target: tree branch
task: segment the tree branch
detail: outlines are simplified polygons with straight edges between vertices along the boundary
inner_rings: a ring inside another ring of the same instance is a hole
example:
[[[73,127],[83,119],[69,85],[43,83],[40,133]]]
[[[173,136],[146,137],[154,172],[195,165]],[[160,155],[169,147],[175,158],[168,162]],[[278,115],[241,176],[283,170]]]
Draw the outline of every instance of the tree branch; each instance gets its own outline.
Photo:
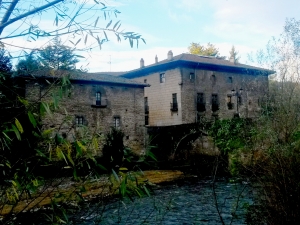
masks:
[[[54,5],[63,1],[65,0],[56,0],[52,2],[42,6],[34,9],[28,12],[14,18],[9,20],[8,22],[8,20],[11,14],[19,0],[14,0],[11,4],[9,8],[4,16],[4,17],[1,23],[0,28],[0,35],[5,27],[15,22],[28,16],[36,13],[43,10],[48,8]]]

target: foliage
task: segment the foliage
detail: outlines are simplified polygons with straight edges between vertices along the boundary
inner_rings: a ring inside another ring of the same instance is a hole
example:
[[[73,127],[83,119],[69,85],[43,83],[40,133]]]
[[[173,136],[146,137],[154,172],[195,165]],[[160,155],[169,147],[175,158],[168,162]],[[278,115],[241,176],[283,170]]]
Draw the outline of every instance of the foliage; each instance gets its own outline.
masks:
[[[16,66],[16,71],[17,75],[30,75],[40,69],[40,64],[36,56],[35,57],[36,52],[35,51],[31,51],[29,54],[25,55],[25,59],[23,59],[19,60]]]
[[[39,1],[35,1],[30,4],[20,4],[21,0],[15,0],[10,2],[3,2],[4,6],[0,27],[0,39],[3,44],[6,39],[9,39],[19,37],[26,37],[28,41],[35,41],[41,39],[46,39],[51,40],[52,38],[57,36],[61,37],[63,36],[70,41],[73,46],[78,48],[79,44],[82,43],[89,46],[82,50],[88,50],[98,46],[101,50],[101,46],[106,42],[109,41],[109,33],[112,33],[120,42],[122,38],[129,41],[131,48],[134,44],[135,41],[138,47],[139,40],[145,41],[140,35],[134,32],[127,32],[121,29],[121,20],[116,21],[110,17],[116,17],[121,13],[116,8],[107,6],[104,1],[96,1],[92,2],[88,1],[73,1],[53,0],[49,2],[45,0]],[[41,21],[37,23],[34,19],[44,14],[53,15],[54,27],[41,27],[45,25]],[[10,30],[14,23],[20,23]],[[23,46],[17,46],[21,48]]]
[[[238,63],[240,59],[240,56],[239,58],[238,53],[235,48],[234,45],[233,45],[229,53],[229,59],[233,59],[234,61],[234,62]]]
[[[220,57],[219,55],[219,51],[214,45],[208,42],[206,46],[202,45],[199,43],[192,42],[188,48],[189,52],[189,53],[198,55],[211,56],[216,57]]]
[[[251,138],[255,131],[252,126],[252,121],[241,118],[232,118],[234,119],[222,120],[216,120],[209,129],[209,133],[214,139],[216,145],[223,154],[227,154],[240,149],[244,149],[251,144]]]
[[[75,63],[79,62],[78,57],[78,56],[74,54],[74,50],[73,50],[69,47],[62,44],[60,38],[56,37],[53,42],[41,51],[39,51],[38,59],[42,67],[47,68],[45,69],[64,70],[72,70],[76,68]]]

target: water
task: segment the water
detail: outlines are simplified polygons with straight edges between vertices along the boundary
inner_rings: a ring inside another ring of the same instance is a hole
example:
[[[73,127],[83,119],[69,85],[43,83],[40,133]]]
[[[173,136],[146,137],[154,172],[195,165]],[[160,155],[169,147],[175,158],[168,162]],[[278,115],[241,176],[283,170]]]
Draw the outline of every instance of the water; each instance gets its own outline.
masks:
[[[149,197],[137,198],[133,202],[128,199],[122,200],[114,200],[107,204],[98,206],[87,216],[82,217],[82,224],[86,225],[97,224],[105,224],[109,225],[114,224],[156,224],[171,225],[208,224],[210,225],[221,224],[221,216],[225,224],[245,224],[246,205],[251,204],[253,195],[251,187],[246,183],[230,183],[223,181],[219,181],[215,183],[215,194],[217,201],[217,205],[215,200],[211,180],[193,182],[185,181],[179,185],[168,185],[155,190],[155,193]],[[219,214],[217,210],[219,208]]]

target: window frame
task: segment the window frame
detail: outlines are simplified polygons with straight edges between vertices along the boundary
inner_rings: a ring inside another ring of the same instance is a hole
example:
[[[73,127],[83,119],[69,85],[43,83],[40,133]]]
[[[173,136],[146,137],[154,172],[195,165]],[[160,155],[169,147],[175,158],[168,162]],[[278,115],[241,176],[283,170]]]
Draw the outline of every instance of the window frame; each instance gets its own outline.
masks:
[[[116,129],[120,129],[121,125],[121,120],[120,116],[114,116],[114,128]]]
[[[165,83],[166,78],[165,77],[165,73],[160,73],[159,75],[160,83]]]

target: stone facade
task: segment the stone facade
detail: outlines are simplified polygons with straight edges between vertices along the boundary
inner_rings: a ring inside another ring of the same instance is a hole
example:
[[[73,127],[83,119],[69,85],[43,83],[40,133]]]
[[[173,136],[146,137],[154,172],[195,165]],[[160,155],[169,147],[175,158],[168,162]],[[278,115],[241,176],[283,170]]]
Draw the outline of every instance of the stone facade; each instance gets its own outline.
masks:
[[[251,118],[256,117],[260,109],[260,101],[264,98],[268,91],[268,77],[273,71],[241,64],[213,57],[200,56],[188,54],[183,54],[173,57],[169,51],[167,59],[148,66],[143,66],[139,69],[128,72],[120,76],[149,84],[151,86],[145,88],[145,97],[149,106],[148,123],[149,126],[167,126],[194,123],[198,121],[201,117],[212,118],[216,117],[225,119],[237,116]]]
[[[43,129],[47,129],[52,128],[58,131],[63,136],[67,138],[71,141],[75,139],[78,132],[82,132],[86,129],[88,135],[101,134],[105,134],[113,127],[120,129],[124,132],[125,136],[124,140],[124,144],[129,147],[137,154],[143,153],[144,149],[145,126],[144,117],[144,88],[146,85],[120,78],[91,74],[89,79],[89,73],[84,76],[70,77],[71,84],[66,94],[58,104],[59,108],[54,111],[53,115],[47,115],[42,121]],[[56,92],[55,88],[51,87],[51,95],[47,94],[49,89],[50,85],[45,82],[45,78],[39,78],[39,83],[36,80],[27,82],[26,87],[26,98],[32,101],[44,98],[44,101]],[[101,154],[101,145],[97,154]]]

